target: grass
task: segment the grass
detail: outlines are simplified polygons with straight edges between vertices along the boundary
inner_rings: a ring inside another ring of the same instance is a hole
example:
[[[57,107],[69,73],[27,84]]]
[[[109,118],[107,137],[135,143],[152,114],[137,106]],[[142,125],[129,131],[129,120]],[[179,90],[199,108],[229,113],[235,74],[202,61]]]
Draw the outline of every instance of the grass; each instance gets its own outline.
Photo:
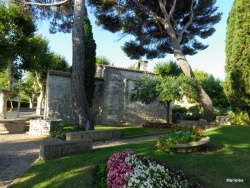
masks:
[[[210,136],[211,140],[210,143],[199,152],[191,154],[167,154],[156,150],[155,146],[156,142],[152,141],[98,149],[94,150],[93,152],[80,155],[76,155],[52,160],[44,161],[42,160],[35,163],[31,168],[13,187],[33,187],[37,188],[42,187],[83,187],[85,188],[94,187],[95,177],[94,178],[95,167],[97,164],[106,163],[108,159],[112,154],[123,151],[134,151],[141,155],[149,156],[158,160],[164,161],[171,166],[183,170],[191,180],[201,184],[203,187],[236,187],[245,188],[250,187],[250,167],[249,163],[250,149],[250,127],[228,126],[216,128],[206,132],[206,135]],[[244,183],[226,183],[227,178],[243,179]]]
[[[138,136],[151,134],[164,133],[165,133],[170,130],[169,129],[163,128],[143,128],[140,126],[125,125],[121,126],[110,126],[96,125],[95,128],[95,130],[115,129],[120,129],[121,131],[121,137],[127,137]]]

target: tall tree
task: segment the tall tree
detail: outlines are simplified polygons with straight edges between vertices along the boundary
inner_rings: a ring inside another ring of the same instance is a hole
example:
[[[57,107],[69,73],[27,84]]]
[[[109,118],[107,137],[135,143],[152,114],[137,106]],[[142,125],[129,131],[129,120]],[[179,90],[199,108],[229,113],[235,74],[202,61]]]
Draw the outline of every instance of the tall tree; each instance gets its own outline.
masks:
[[[158,100],[163,104],[166,109],[166,121],[169,125],[171,123],[170,118],[170,104],[176,100],[180,100],[184,95],[195,100],[199,102],[199,92],[197,82],[194,78],[188,77],[189,78],[185,77],[183,74],[179,76],[166,76],[162,77],[161,75],[158,75],[156,79],[148,77],[145,77],[135,82],[135,86],[132,91],[130,98],[131,102],[138,101],[139,101],[146,104],[149,104]]]
[[[129,34],[134,36],[134,40],[125,43],[123,48],[127,55],[131,58],[137,59],[144,56],[148,58],[156,58],[163,57],[168,53],[174,54],[175,57],[183,72],[187,76],[195,77],[194,76],[193,72],[185,56],[186,55],[193,55],[207,47],[199,41],[199,38],[205,39],[213,34],[215,30],[213,26],[216,22],[217,24],[221,18],[221,13],[217,13],[217,7],[215,7],[216,0],[196,1],[198,0],[157,0],[153,1],[149,0],[126,0],[122,1],[118,0],[89,0],[90,4],[95,8],[95,14],[98,20],[97,22],[104,28],[112,32],[116,32],[121,31],[125,34]],[[204,110],[204,116],[209,121],[213,121],[213,105],[211,100],[204,90],[200,87],[201,100]]]
[[[93,39],[92,27],[89,19],[88,16],[86,8],[85,8],[84,27],[84,46],[85,54],[83,63],[85,63],[85,69],[84,67],[85,75],[85,81],[86,93],[87,99],[89,106],[92,106],[92,101],[94,98],[94,83],[96,67],[96,44],[94,38]]]
[[[48,0],[32,1],[32,2],[24,0],[26,5],[31,5],[35,14],[42,18],[51,19],[50,26],[50,31],[55,33],[56,31],[70,32],[73,27],[72,36],[73,50],[72,73],[71,79],[72,81],[71,87],[72,93],[72,107],[74,116],[77,124],[82,127],[86,130],[94,130],[94,123],[93,118],[91,115],[89,106],[87,101],[85,83],[85,67],[85,63],[82,63],[85,54],[84,49],[83,29],[84,25],[84,16],[85,0],[63,0],[59,1],[55,0]]]
[[[25,98],[27,98],[29,101],[29,108],[31,108],[31,110],[34,106],[35,99],[39,96],[39,90],[38,85],[36,81],[36,79],[32,73],[30,71],[24,79],[22,83],[22,91],[21,91]]]
[[[69,70],[68,64],[67,63],[65,59],[58,55],[50,51],[49,46],[49,42],[41,37],[42,36],[35,36],[29,40],[29,45],[28,43],[27,48],[31,50],[33,55],[27,54],[23,57],[23,69],[25,69],[31,72],[36,79],[37,84],[39,88],[40,92],[38,99],[36,114],[41,115],[42,106],[42,102],[44,98],[46,82],[47,75],[47,71],[50,70],[58,70],[65,71]]]
[[[232,110],[237,112],[242,111],[246,111],[250,117],[250,54],[250,19],[250,15],[249,8],[250,10],[250,5],[248,0],[235,0],[233,6],[229,15],[227,28],[226,41],[226,77],[224,86],[224,90],[227,97],[232,107]]]
[[[29,11],[23,8],[23,6],[19,6],[15,4],[1,3],[0,1],[0,61],[0,70],[3,70],[7,68],[9,78],[7,91],[1,94],[3,102],[1,100],[0,107],[0,118],[6,118],[6,100],[10,97],[13,90],[14,80],[15,76],[18,76],[19,71],[21,63],[20,59],[25,52],[26,52],[26,48],[27,40],[34,35],[36,28]]]

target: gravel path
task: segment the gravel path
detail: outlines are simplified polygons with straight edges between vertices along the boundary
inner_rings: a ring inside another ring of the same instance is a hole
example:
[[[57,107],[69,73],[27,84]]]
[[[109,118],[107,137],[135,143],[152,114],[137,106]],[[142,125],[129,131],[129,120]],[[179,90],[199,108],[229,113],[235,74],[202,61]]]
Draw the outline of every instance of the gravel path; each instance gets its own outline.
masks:
[[[29,135],[25,133],[21,134],[6,134],[0,133],[0,186],[1,188],[8,187],[9,184],[17,178],[24,174],[30,167],[38,158],[39,157],[40,143],[45,140],[50,138],[43,137],[39,137],[29,136]]]
[[[25,133],[21,134],[6,134],[0,133],[0,188],[5,188],[9,186],[13,181],[23,175],[39,157],[40,143],[51,138],[45,137],[40,136],[40,137],[33,136],[29,136],[29,135]],[[117,145],[121,145],[129,143],[133,143],[143,141],[157,139],[160,135],[151,135],[147,136],[133,138],[130,138],[114,140],[95,142],[93,145],[93,149],[112,146]]]

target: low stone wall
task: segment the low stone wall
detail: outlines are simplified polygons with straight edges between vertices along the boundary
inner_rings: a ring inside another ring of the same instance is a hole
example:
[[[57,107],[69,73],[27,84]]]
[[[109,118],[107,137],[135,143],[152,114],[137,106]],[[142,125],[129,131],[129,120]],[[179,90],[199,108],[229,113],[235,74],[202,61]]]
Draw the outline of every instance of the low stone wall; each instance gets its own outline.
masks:
[[[82,140],[66,141],[60,141],[62,140],[54,141],[49,141],[41,143],[40,148],[40,158],[44,160],[52,159],[77,154],[81,154],[89,152],[91,152],[93,148],[93,142],[89,139],[80,139]]]
[[[79,140],[84,139],[86,138],[91,140],[92,141],[98,141],[111,139],[116,138],[120,138],[121,134],[121,133],[119,129],[113,129],[111,130],[93,131],[86,131],[74,132],[70,132],[66,133],[66,140]]]
[[[0,120],[0,131],[6,131],[10,133],[15,132],[25,132],[26,128],[26,124],[25,120],[17,120],[7,119],[3,119],[5,120]]]
[[[228,116],[216,116],[216,123],[219,125],[231,125],[231,122]]]
[[[60,122],[61,124],[61,120],[44,120],[41,119],[37,120],[30,120],[29,135],[35,136],[48,135],[49,135],[51,131],[53,131],[55,126],[57,126]]]

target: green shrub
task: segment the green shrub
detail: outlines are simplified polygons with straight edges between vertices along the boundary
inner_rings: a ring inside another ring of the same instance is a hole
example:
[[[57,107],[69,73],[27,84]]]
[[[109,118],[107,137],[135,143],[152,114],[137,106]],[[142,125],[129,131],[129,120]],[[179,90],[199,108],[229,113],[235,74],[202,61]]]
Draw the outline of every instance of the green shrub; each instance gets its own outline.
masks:
[[[107,172],[108,172],[107,168],[107,164],[105,163],[103,164],[101,164],[97,165],[96,170],[96,184],[98,188],[106,188],[107,186]]]
[[[200,116],[201,118],[200,107],[198,106],[192,106],[188,108],[187,113],[187,114],[184,119],[187,120],[199,120]]]
[[[189,142],[196,141],[200,140],[203,135],[203,132],[201,128],[195,127],[191,127],[187,128],[177,129],[167,134],[160,137],[157,141],[156,147],[160,150],[168,152],[170,152],[173,150],[173,146],[176,144],[184,144]]]
[[[213,107],[213,112],[215,116],[226,116],[227,114],[227,110],[228,112],[227,108],[215,107]]]
[[[21,101],[20,106],[22,108],[29,108],[29,102],[27,101]],[[12,101],[13,107],[13,108],[17,108],[18,106],[18,101]],[[7,101],[7,108],[10,108],[11,106],[11,102],[9,101]]]
[[[79,127],[75,125],[72,125],[61,123],[57,125],[51,133],[51,137],[63,140],[67,139],[66,138],[66,133],[69,132],[80,131],[80,128]]]
[[[230,111],[228,114],[228,116],[230,120],[233,124],[244,125],[250,125],[250,120],[249,115],[245,112],[233,113],[235,112]]]
[[[178,121],[178,119],[182,119],[186,116],[187,110],[185,107],[182,107],[178,105],[177,105],[173,107],[172,112],[172,119],[173,123],[177,123]]]

